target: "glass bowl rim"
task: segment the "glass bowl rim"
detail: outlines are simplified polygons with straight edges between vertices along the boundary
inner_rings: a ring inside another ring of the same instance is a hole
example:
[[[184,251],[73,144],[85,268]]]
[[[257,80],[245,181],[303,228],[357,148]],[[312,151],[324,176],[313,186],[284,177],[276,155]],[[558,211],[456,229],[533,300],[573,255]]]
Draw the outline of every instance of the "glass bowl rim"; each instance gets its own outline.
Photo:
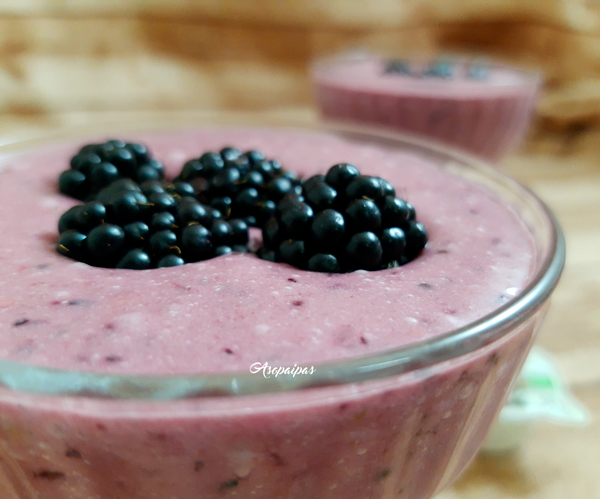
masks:
[[[196,116],[189,120],[162,121],[125,124],[116,129],[105,125],[68,129],[0,146],[0,160],[33,146],[40,147],[53,145],[57,140],[70,141],[117,133],[138,134],[209,128],[245,128],[251,123],[255,128],[339,134],[380,142],[388,142],[439,156],[482,173],[496,183],[502,182],[527,197],[550,227],[549,250],[527,287],[506,303],[480,319],[427,340],[362,356],[315,364],[316,371],[310,377],[286,375],[269,378],[245,371],[193,374],[112,374],[36,366],[0,359],[0,387],[16,392],[40,395],[162,401],[187,400],[205,397],[257,395],[356,383],[390,377],[423,369],[473,352],[500,339],[535,314],[544,304],[558,283],[565,263],[565,240],[558,222],[546,204],[530,190],[476,157],[437,143],[384,129],[338,123],[294,123],[266,118],[264,124],[235,115],[220,114],[216,124],[214,118],[207,123]]]

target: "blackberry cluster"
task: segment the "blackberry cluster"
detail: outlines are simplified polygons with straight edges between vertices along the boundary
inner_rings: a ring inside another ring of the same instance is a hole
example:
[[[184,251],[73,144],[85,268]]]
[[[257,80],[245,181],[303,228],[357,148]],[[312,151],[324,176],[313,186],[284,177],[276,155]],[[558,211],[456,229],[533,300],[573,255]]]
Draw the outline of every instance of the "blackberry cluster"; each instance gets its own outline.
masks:
[[[157,160],[152,158],[150,152],[144,145],[135,143],[127,143],[120,140],[110,140],[100,144],[90,144],[83,146],[70,162],[70,169],[63,172],[59,178],[59,186],[60,192],[80,200],[87,200],[102,189],[116,181],[125,178],[132,179],[139,183],[152,180],[162,180],[164,176],[163,165]]]
[[[263,247],[258,254],[264,259],[291,264],[296,267],[313,271],[333,273],[353,271],[359,269],[376,270],[403,265],[416,257],[427,243],[427,233],[424,226],[417,221],[414,207],[409,203],[396,197],[394,187],[384,179],[362,175],[355,166],[346,163],[336,165],[329,169],[326,176],[316,175],[303,182],[301,193],[288,194],[278,203],[275,215],[268,220],[263,230]]]
[[[87,203],[72,207],[60,217],[58,227],[60,235],[56,250],[65,256],[99,267],[142,269],[176,266],[199,261],[234,252],[249,252],[247,247],[249,232],[246,222],[239,219],[224,220],[219,210],[201,203],[192,185],[181,181],[170,183],[155,179],[147,180],[139,184],[131,179],[121,178],[98,192]]]
[[[227,147],[218,152],[205,152],[201,157],[186,162],[178,179],[192,184],[197,191],[200,200],[221,212],[224,219],[235,218],[242,218],[248,225],[262,228],[268,219],[275,214],[278,202],[290,193],[302,193],[301,185],[295,174],[284,170],[278,161],[266,159],[264,153],[257,151],[244,152],[234,147]]]

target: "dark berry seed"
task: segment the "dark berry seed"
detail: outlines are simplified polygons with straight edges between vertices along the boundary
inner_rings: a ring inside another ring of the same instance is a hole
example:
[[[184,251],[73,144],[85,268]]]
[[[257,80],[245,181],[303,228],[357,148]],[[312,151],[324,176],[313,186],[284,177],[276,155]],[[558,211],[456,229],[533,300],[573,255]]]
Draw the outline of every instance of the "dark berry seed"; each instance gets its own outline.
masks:
[[[150,206],[146,197],[139,192],[133,191],[125,191],[120,194],[107,206],[107,210],[112,220],[124,223],[128,223],[132,221],[138,220],[146,214],[149,210]]]
[[[202,176],[209,178],[213,177],[215,175],[224,168],[224,163],[223,159],[219,153],[209,152],[204,154],[200,157],[200,161],[203,166],[203,171]],[[182,178],[181,180],[187,180]]]
[[[315,186],[324,182],[326,177],[323,175],[317,174],[319,175],[314,175],[303,181],[302,185],[305,192],[307,192],[311,190]]]
[[[164,165],[159,161],[155,159],[152,159],[148,161],[147,165],[152,167],[153,168],[158,172],[160,179],[164,179]]]
[[[282,166],[280,162],[276,160],[270,160],[269,162],[271,166],[271,169],[274,175],[276,175],[280,173],[282,169]],[[294,173],[294,178],[287,176],[285,177],[293,181],[297,178]]]
[[[116,268],[123,269],[133,269],[140,270],[149,269],[151,262],[151,260],[148,254],[140,249],[136,248],[127,252],[123,258],[117,263]]]
[[[173,214],[168,212],[159,212],[153,214],[150,225],[153,231],[169,230],[173,230],[177,228],[176,224],[176,220]]]
[[[154,180],[150,180],[139,184],[143,194],[148,197],[152,194],[165,192],[163,185],[160,181]]]
[[[238,157],[234,160],[225,160],[225,168],[230,167],[234,167],[239,171],[242,176],[246,174],[250,171],[251,167],[250,161],[243,155]]]
[[[428,240],[428,235],[426,230],[422,223],[411,221],[405,234],[406,236],[406,245],[405,256],[410,259],[412,259],[416,257],[426,245]]]
[[[334,273],[340,273],[340,267],[336,257],[334,255],[328,254],[319,253],[310,258],[308,262],[308,270],[317,272]]]
[[[135,177],[137,166],[137,162],[133,154],[128,150],[124,148],[118,148],[104,154],[104,160],[115,165],[118,169],[122,176],[130,177],[131,178]]]
[[[409,214],[409,210],[406,202],[401,199],[388,196],[385,198],[381,208],[383,226],[388,228],[391,227],[405,227],[407,223]]]
[[[254,150],[249,150],[251,151],[248,151],[244,154],[249,160],[252,165],[256,164],[258,162],[265,160],[265,156],[262,152]]]
[[[220,152],[221,157],[226,161],[232,161],[236,159],[243,154],[239,149],[232,147],[224,147]]]
[[[111,224],[103,224],[96,227],[89,232],[86,243],[88,252],[92,258],[100,260],[105,260],[109,259],[120,252],[125,242],[125,232],[120,226]]]
[[[80,171],[86,175],[88,174],[92,166],[99,164],[102,162],[101,158],[96,154],[91,153],[89,154],[80,154],[76,155],[71,159],[70,164],[72,169]]]
[[[289,239],[281,243],[279,247],[279,260],[284,263],[287,263],[301,269],[305,268],[307,257],[305,247],[305,242],[301,240],[295,240]]]
[[[281,175],[282,175],[290,180],[294,183],[300,183],[297,173],[288,170],[281,173]],[[274,165],[279,165],[279,169],[281,169],[281,165],[277,162],[271,161],[271,170],[278,168]]]
[[[186,196],[179,198],[175,198],[175,202],[178,209],[179,209],[185,205],[190,204],[198,204],[200,203],[198,199],[194,197],[190,196]]]
[[[353,165],[345,163],[342,163],[335,165],[328,170],[326,177],[326,181],[328,184],[339,192],[344,192],[346,188],[354,179],[360,175],[359,170]]]
[[[244,245],[248,242],[249,236],[247,223],[243,220],[239,219],[233,219],[228,222],[232,230],[232,245]]]
[[[79,227],[85,231],[87,231],[96,226],[104,222],[107,218],[107,214],[105,206],[103,204],[96,202],[90,202],[83,205],[77,214],[77,222]]]
[[[79,149],[78,154],[78,155],[95,153],[99,145],[100,144],[86,144]]]
[[[376,202],[383,198],[384,193],[382,185],[378,178],[368,176],[360,175],[350,182],[345,191],[346,196],[349,200],[365,198],[370,199]]]
[[[157,257],[161,257],[169,254],[178,253],[177,238],[176,234],[170,230],[162,230],[154,233],[150,238],[150,247],[152,254]]]
[[[378,267],[382,258],[382,247],[380,242],[376,235],[372,232],[366,232],[355,234],[351,239],[347,246],[346,251],[351,267],[355,269],[361,269],[370,270]]]
[[[266,223],[263,232],[263,242],[266,247],[273,249],[278,245],[281,239],[279,224],[276,218],[272,216]]]
[[[57,249],[58,253],[76,260],[85,261],[86,249],[86,236],[83,234],[74,230],[68,230],[61,234],[57,244]]]
[[[206,208],[209,215],[211,219],[211,223],[217,220],[222,220],[223,218],[222,213],[218,210],[209,206],[206,207]]]
[[[234,244],[236,245],[232,245],[232,251],[238,253],[248,253],[250,252],[247,246],[238,244]]]
[[[334,246],[340,242],[345,233],[345,221],[342,214],[332,209],[326,209],[316,215],[312,224],[312,235],[314,240],[321,246]]]
[[[314,213],[312,208],[307,203],[295,203],[284,210],[281,214],[281,228],[284,233],[284,237],[302,239],[307,234],[310,229]]]
[[[230,197],[226,196],[223,197],[215,198],[211,200],[210,206],[220,211],[223,217],[226,219],[231,215],[232,205],[232,201]]]
[[[99,190],[104,187],[119,179],[120,175],[118,169],[110,163],[103,162],[91,167],[88,179],[92,184],[92,190]]]
[[[115,148],[124,148],[126,145],[127,144],[123,141],[119,139],[111,139],[106,142],[106,145],[109,145]]]
[[[59,178],[59,189],[61,193],[79,199],[84,199],[88,193],[88,185],[86,177],[82,172],[75,170],[67,170],[62,172]]]
[[[269,200],[259,202],[254,205],[253,210],[256,215],[257,220],[259,225],[263,225],[269,219],[276,214],[277,210],[277,206],[275,202],[269,199]]]
[[[385,261],[396,260],[400,258],[404,252],[406,245],[406,238],[403,230],[394,226],[393,228],[388,228],[383,230],[380,240],[383,251],[383,260]]]
[[[252,206],[258,201],[259,197],[259,193],[257,189],[253,188],[246,188],[237,195],[235,199],[235,210],[237,214],[246,213],[251,210]]]
[[[384,179],[380,178],[378,178],[382,187],[384,196],[388,196],[395,197],[396,193],[395,194],[395,189],[392,185],[391,183]]]
[[[309,190],[306,196],[307,202],[312,206],[315,211],[321,211],[334,206],[337,196],[337,191],[327,184],[325,183],[318,183]]]
[[[176,211],[176,205],[175,200],[169,193],[163,192],[165,193],[156,193],[152,194],[148,197],[148,201],[153,207],[154,211]]]
[[[194,159],[185,163],[180,175],[179,176],[180,181],[188,182],[197,178],[198,177],[203,175],[203,171],[204,167],[202,162],[198,160]]]
[[[407,202],[406,201],[406,206],[408,210],[408,221],[411,222],[416,220],[416,212],[414,207],[411,203]]]
[[[140,188],[132,179],[120,179],[101,190],[95,197],[98,202],[105,204],[110,204],[119,197],[122,193],[131,191],[132,192],[141,192]]]
[[[216,257],[225,255],[230,254],[233,252],[232,248],[230,246],[222,245],[215,248],[215,252],[214,253]]]
[[[187,262],[192,262],[199,261],[210,257],[213,249],[211,241],[211,234],[203,225],[191,225],[183,229],[181,235],[183,256]]]
[[[212,242],[215,247],[226,245],[228,246],[233,243],[233,230],[229,223],[225,221],[221,220],[216,220],[212,225],[211,229],[212,237]]]
[[[284,177],[279,177],[270,181],[267,187],[269,200],[270,199],[276,202],[280,201],[284,196],[290,192],[293,188],[292,182],[288,179]]]
[[[296,194],[287,194],[277,205],[277,207],[280,212],[284,211],[295,204],[302,203],[306,200],[303,196]]]
[[[258,254],[259,258],[260,258],[266,261],[275,262],[277,261],[277,256],[275,251],[264,247],[259,250]]]
[[[79,228],[79,214],[83,206],[84,205],[76,205],[71,208],[62,215],[59,220],[58,225],[59,235],[68,230],[75,230]]]
[[[257,227],[257,220],[255,216],[250,215],[243,218],[243,219],[249,227]]]
[[[173,267],[178,266],[184,265],[185,261],[180,257],[174,254],[170,254],[163,257],[159,260],[157,264],[157,268]]]
[[[169,191],[172,195],[175,194],[181,197],[189,196],[194,198],[196,195],[195,191],[193,187],[190,183],[181,181],[175,181]]]
[[[214,193],[224,195],[228,195],[237,192],[238,188],[238,182],[240,179],[240,172],[236,168],[230,167],[222,170],[214,176],[211,182],[211,187]]]
[[[253,171],[255,171],[260,172],[264,179],[268,179],[272,177],[274,172],[273,167],[270,161],[260,161],[253,166]]]
[[[296,241],[292,239],[285,240],[279,246],[279,260],[284,263],[288,263],[293,266],[302,269],[306,267],[307,256],[304,241]]]
[[[240,182],[241,186],[248,187],[258,188],[262,187],[264,183],[264,179],[261,173],[255,171],[251,171],[244,175]]]
[[[125,148],[131,152],[135,158],[138,165],[144,164],[150,160],[150,153],[146,146],[142,144],[136,143],[126,143]]]
[[[381,214],[379,209],[375,203],[369,199],[358,199],[351,202],[344,214],[348,227],[354,233],[367,231],[376,232],[381,228]]]
[[[135,178],[137,182],[142,183],[148,181],[156,180],[160,180],[163,176],[160,170],[149,165],[145,165],[140,167],[137,171]]]
[[[178,210],[178,215],[182,225],[185,226],[191,223],[197,223],[203,225],[210,225],[212,220],[211,214],[207,211],[206,207],[196,201],[179,205]]]
[[[147,224],[141,221],[137,221],[126,225],[123,228],[125,233],[126,239],[126,245],[133,247],[140,246],[144,245],[149,235],[150,230]]]

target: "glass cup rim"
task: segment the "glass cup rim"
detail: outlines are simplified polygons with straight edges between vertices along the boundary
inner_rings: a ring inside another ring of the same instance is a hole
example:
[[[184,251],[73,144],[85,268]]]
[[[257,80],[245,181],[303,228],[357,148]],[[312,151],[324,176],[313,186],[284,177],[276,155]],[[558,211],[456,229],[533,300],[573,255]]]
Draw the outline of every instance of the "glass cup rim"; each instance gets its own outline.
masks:
[[[499,172],[482,160],[452,148],[408,135],[374,127],[355,126],[342,123],[318,123],[314,124],[282,122],[266,119],[264,125],[232,115],[220,115],[218,120],[211,119],[209,124],[199,119],[139,123],[126,125],[116,130],[105,126],[81,127],[0,146],[0,159],[30,147],[40,147],[53,144],[58,139],[73,141],[108,134],[121,133],[138,134],[221,127],[236,128],[253,123],[253,127],[337,134],[407,147],[431,155],[435,155],[482,173],[496,183],[505,183],[528,198],[550,227],[549,250],[527,287],[506,303],[478,320],[429,339],[404,346],[357,357],[315,364],[316,372],[310,376],[283,375],[269,378],[245,371],[193,374],[112,374],[36,366],[0,359],[0,387],[16,392],[36,395],[160,401],[187,400],[204,397],[258,395],[356,383],[399,375],[430,367],[475,351],[498,340],[526,321],[541,308],[556,287],[565,263],[565,239],[559,224],[546,204],[529,189]]]

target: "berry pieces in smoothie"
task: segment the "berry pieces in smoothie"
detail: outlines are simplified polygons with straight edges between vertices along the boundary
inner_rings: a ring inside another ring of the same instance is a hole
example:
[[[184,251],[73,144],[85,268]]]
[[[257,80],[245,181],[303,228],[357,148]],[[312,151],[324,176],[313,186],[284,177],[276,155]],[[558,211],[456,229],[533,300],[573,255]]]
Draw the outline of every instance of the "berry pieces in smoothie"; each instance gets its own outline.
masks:
[[[263,258],[289,264],[299,268],[318,272],[335,273],[359,270],[376,270],[400,266],[417,257],[427,242],[427,231],[421,223],[416,221],[416,212],[411,204],[395,196],[395,189],[389,182],[378,177],[362,175],[355,166],[343,162],[330,168],[326,176],[315,175],[303,181],[301,193],[289,193],[278,203],[276,212],[263,227],[263,241],[265,248],[258,254]]]

